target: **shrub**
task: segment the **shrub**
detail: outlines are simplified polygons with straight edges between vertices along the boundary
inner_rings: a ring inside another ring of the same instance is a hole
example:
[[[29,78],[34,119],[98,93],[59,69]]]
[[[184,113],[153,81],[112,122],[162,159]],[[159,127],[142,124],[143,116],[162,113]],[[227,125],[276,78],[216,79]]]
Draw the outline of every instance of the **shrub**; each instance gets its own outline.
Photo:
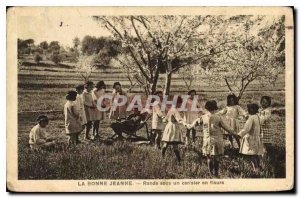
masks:
[[[38,53],[36,53],[34,59],[36,63],[40,63],[43,59],[41,55]]]
[[[52,61],[57,65],[62,62],[62,57],[60,53],[58,52],[53,52],[50,58],[51,60]]]

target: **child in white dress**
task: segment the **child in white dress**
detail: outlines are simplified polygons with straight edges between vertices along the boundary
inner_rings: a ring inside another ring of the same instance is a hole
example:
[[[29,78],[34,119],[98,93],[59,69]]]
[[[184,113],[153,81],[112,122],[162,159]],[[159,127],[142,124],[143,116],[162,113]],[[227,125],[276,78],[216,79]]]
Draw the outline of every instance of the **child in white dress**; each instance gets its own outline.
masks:
[[[29,144],[31,149],[41,149],[50,147],[54,145],[55,144],[54,139],[47,134],[46,127],[48,125],[49,121],[48,117],[44,115],[40,115],[37,119],[38,124],[31,129],[29,136]]]
[[[79,112],[75,102],[77,96],[77,92],[75,91],[69,91],[67,95],[66,96],[67,101],[64,107],[65,122],[66,134],[69,135],[69,144],[78,144],[78,136],[81,131],[82,131],[82,127],[80,119],[80,112]]]
[[[258,115],[257,116],[258,111],[258,107],[259,108],[257,104],[248,104],[247,106],[248,112],[250,115],[247,121],[246,122],[244,127],[238,134],[242,139],[240,150],[241,155],[242,154],[251,161],[254,171],[258,168],[259,168],[260,158],[260,157],[263,153],[263,146],[261,138],[261,134],[260,119]]]
[[[164,127],[163,121],[162,123],[164,117],[165,119],[165,114],[161,109],[161,103],[163,95],[163,92],[161,91],[157,91],[153,94],[160,97],[160,103],[159,101],[155,101],[153,104],[152,111],[152,132],[154,139],[155,147],[160,150],[161,146],[162,131]]]
[[[83,100],[82,95],[82,94],[84,90],[84,85],[78,85],[76,88],[77,93],[76,102],[75,100],[77,109],[79,111],[81,124],[82,125],[82,129],[84,129],[87,122],[85,113],[84,108]],[[80,143],[79,137],[80,133],[78,133],[77,140],[78,143]]]
[[[224,115],[225,115],[226,121],[231,127],[233,127],[235,135],[227,134],[226,134],[228,137],[231,144],[232,148],[234,148],[233,141],[233,137],[236,141],[239,149],[240,147],[240,142],[236,135],[240,130],[240,119],[245,119],[246,115],[246,113],[241,107],[238,103],[238,98],[233,94],[231,94],[227,96],[227,107],[220,111],[219,114]]]
[[[184,124],[182,125],[186,126],[186,124],[180,114],[178,110],[177,110],[181,105],[180,99],[178,99],[176,107],[171,107],[163,121],[168,123],[167,124],[164,130],[162,138],[163,146],[162,151],[162,155],[164,158],[167,149],[171,144],[173,147],[174,152],[178,162],[182,161],[181,160],[181,159],[178,146],[179,144],[183,144],[184,142],[183,136],[181,131],[180,128],[179,124]]]
[[[230,133],[233,133],[233,128],[228,125],[223,117],[217,113],[218,109],[217,104],[215,100],[206,101],[205,108],[208,112],[199,118],[194,121],[191,125],[188,125],[188,128],[194,127],[197,124],[203,124],[203,132],[204,134],[202,151],[203,155],[207,157],[207,162],[210,173],[216,177],[218,177],[220,156],[224,155],[224,151],[223,132],[225,130]]]
[[[98,138],[100,137],[99,134],[100,121],[105,119],[106,112],[102,111],[101,111],[97,108],[95,108],[95,119],[93,127],[93,134],[94,138]],[[105,85],[104,81],[99,81],[96,85],[94,89],[92,91],[92,96],[95,104],[99,103],[98,102],[98,99],[105,94],[106,85]],[[100,105],[103,107],[103,106],[104,103]]]
[[[92,128],[93,123],[95,120],[95,109],[97,108],[92,96],[92,91],[94,87],[94,83],[90,81],[88,81],[85,85],[85,89],[82,95],[83,102],[84,106],[84,109],[87,121],[85,134],[85,138],[86,140],[90,140],[92,139],[89,133]]]

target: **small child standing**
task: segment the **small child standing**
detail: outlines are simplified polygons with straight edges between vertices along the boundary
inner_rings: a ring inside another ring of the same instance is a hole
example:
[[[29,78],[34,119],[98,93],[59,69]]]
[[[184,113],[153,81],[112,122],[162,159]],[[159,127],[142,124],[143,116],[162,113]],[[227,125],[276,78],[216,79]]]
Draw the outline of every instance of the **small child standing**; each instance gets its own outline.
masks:
[[[155,147],[158,149],[161,149],[161,142],[163,126],[162,119],[165,118],[165,115],[163,111],[162,113],[161,106],[163,96],[163,92],[161,91],[157,91],[153,94],[160,98],[160,101],[156,101],[153,103],[152,112],[152,131],[154,138]]]
[[[84,90],[84,85],[78,85],[76,88],[77,93],[76,102],[76,106],[78,110],[80,115],[80,119],[82,127],[82,129],[84,129],[87,122],[86,117],[84,110],[84,106],[82,96],[82,94]],[[78,133],[77,138],[76,138],[78,143],[79,141],[80,143],[79,137],[80,133]]]
[[[94,109],[95,113],[95,120],[93,126],[93,134],[94,138],[98,138],[100,137],[99,134],[100,121],[105,119],[106,113],[106,112],[101,111],[97,108]],[[97,105],[98,101],[101,96],[105,95],[106,87],[104,81],[99,81],[96,85],[94,89],[92,91],[92,96],[95,104]],[[101,105],[103,108],[104,103],[102,103]]]
[[[248,112],[250,115],[247,121],[246,122],[244,127],[238,134],[242,139],[240,150],[241,155],[242,154],[251,161],[254,171],[256,171],[259,166],[260,161],[260,157],[263,153],[263,146],[261,138],[260,122],[260,118],[257,114],[258,112],[258,108],[259,108],[257,104],[248,104],[247,106]]]
[[[171,144],[173,147],[173,149],[178,162],[182,161],[181,160],[178,145],[184,143],[184,140],[181,132],[178,123],[182,124],[186,126],[186,124],[177,109],[179,108],[181,104],[180,99],[178,99],[176,106],[176,107],[171,106],[171,108],[164,119],[164,122],[168,122],[164,130],[162,138],[163,145],[162,152],[162,156],[165,157],[165,154],[167,149]]]
[[[85,114],[87,122],[85,130],[85,139],[87,140],[91,140],[90,131],[92,129],[93,121],[95,121],[95,109],[97,108],[92,96],[92,91],[94,87],[94,83],[92,81],[88,81],[85,85],[85,89],[83,92],[82,96],[84,107]]]
[[[199,118],[194,121],[191,125],[188,125],[188,128],[194,127],[197,124],[203,124],[203,134],[204,132],[203,141],[203,145],[202,149],[203,155],[207,157],[207,162],[210,173],[216,177],[218,177],[219,169],[220,156],[224,155],[223,129],[230,133],[233,133],[233,128],[229,126],[221,115],[217,114],[218,109],[217,104],[215,100],[206,101],[205,108],[208,112]]]
[[[115,82],[113,85],[113,89],[111,102],[111,106],[109,115],[109,119],[116,120],[123,119],[125,118],[126,120],[127,114],[126,116],[127,101],[124,105],[115,107],[115,100],[118,100],[118,102],[121,102],[122,100],[123,99],[118,97],[121,96],[128,98],[127,97],[127,93],[123,90],[121,85],[120,82]]]
[[[82,127],[80,119],[80,113],[76,107],[76,105],[75,101],[77,96],[77,92],[75,91],[69,91],[66,96],[67,101],[64,107],[65,122],[66,134],[70,136],[69,139],[69,144],[75,144],[79,143],[77,140],[78,134],[82,131]]]
[[[262,96],[261,99],[260,104],[261,102],[261,107],[259,110],[259,115],[258,113],[260,120],[262,137],[262,141],[264,145],[265,149],[265,150],[268,154],[268,151],[272,143],[272,133],[270,120],[271,116],[271,107],[270,109],[271,103],[271,98],[268,96]]]
[[[199,113],[201,115],[203,115],[203,113],[200,109],[200,111],[196,111],[192,109],[195,95],[196,95],[196,90],[190,90],[188,93],[189,97],[186,104],[187,110],[188,111],[184,112],[184,120],[185,120],[187,124],[192,124],[193,121],[199,117]],[[186,145],[189,149],[192,141],[193,146],[195,145],[196,139],[196,128],[186,129]],[[202,105],[197,101],[196,107],[201,109]]]
[[[48,117],[44,115],[40,115],[37,119],[38,124],[31,129],[29,136],[29,140],[30,148],[33,149],[41,149],[53,146],[55,144],[53,140],[55,139],[53,138],[48,136],[46,130],[46,126],[48,125],[49,121]]]
[[[219,114],[225,115],[226,119],[226,121],[234,130],[234,135],[228,134],[226,134],[228,137],[231,144],[232,148],[234,148],[233,141],[233,137],[234,137],[237,143],[239,148],[240,148],[240,142],[236,135],[240,130],[240,123],[239,119],[241,116],[244,117],[246,116],[246,113],[241,107],[238,103],[238,98],[233,94],[231,94],[227,96],[227,107],[220,111]]]

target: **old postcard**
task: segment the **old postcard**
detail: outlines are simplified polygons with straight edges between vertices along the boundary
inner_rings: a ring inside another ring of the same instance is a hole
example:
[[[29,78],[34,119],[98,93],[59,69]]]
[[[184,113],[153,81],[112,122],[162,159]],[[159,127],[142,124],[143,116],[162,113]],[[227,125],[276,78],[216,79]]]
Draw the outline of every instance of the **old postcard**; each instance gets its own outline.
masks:
[[[7,185],[8,191],[21,192],[202,192],[285,191],[294,189],[294,33],[293,8],[289,7],[12,7],[7,10]]]

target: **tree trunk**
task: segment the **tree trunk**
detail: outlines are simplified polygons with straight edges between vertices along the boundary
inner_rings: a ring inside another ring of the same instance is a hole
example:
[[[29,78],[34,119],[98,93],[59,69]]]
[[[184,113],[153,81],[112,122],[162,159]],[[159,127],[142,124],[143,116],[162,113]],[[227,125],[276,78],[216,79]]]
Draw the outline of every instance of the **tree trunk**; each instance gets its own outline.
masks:
[[[155,94],[153,93],[156,92],[156,89],[159,76],[159,71],[158,68],[155,72],[154,79],[153,77],[153,82],[151,88],[151,94]]]
[[[150,93],[149,92],[148,86],[146,86],[148,85],[144,86],[144,89],[147,97],[148,97]]]
[[[169,95],[171,85],[172,73],[167,73],[166,75],[165,86],[164,91],[164,95]]]

